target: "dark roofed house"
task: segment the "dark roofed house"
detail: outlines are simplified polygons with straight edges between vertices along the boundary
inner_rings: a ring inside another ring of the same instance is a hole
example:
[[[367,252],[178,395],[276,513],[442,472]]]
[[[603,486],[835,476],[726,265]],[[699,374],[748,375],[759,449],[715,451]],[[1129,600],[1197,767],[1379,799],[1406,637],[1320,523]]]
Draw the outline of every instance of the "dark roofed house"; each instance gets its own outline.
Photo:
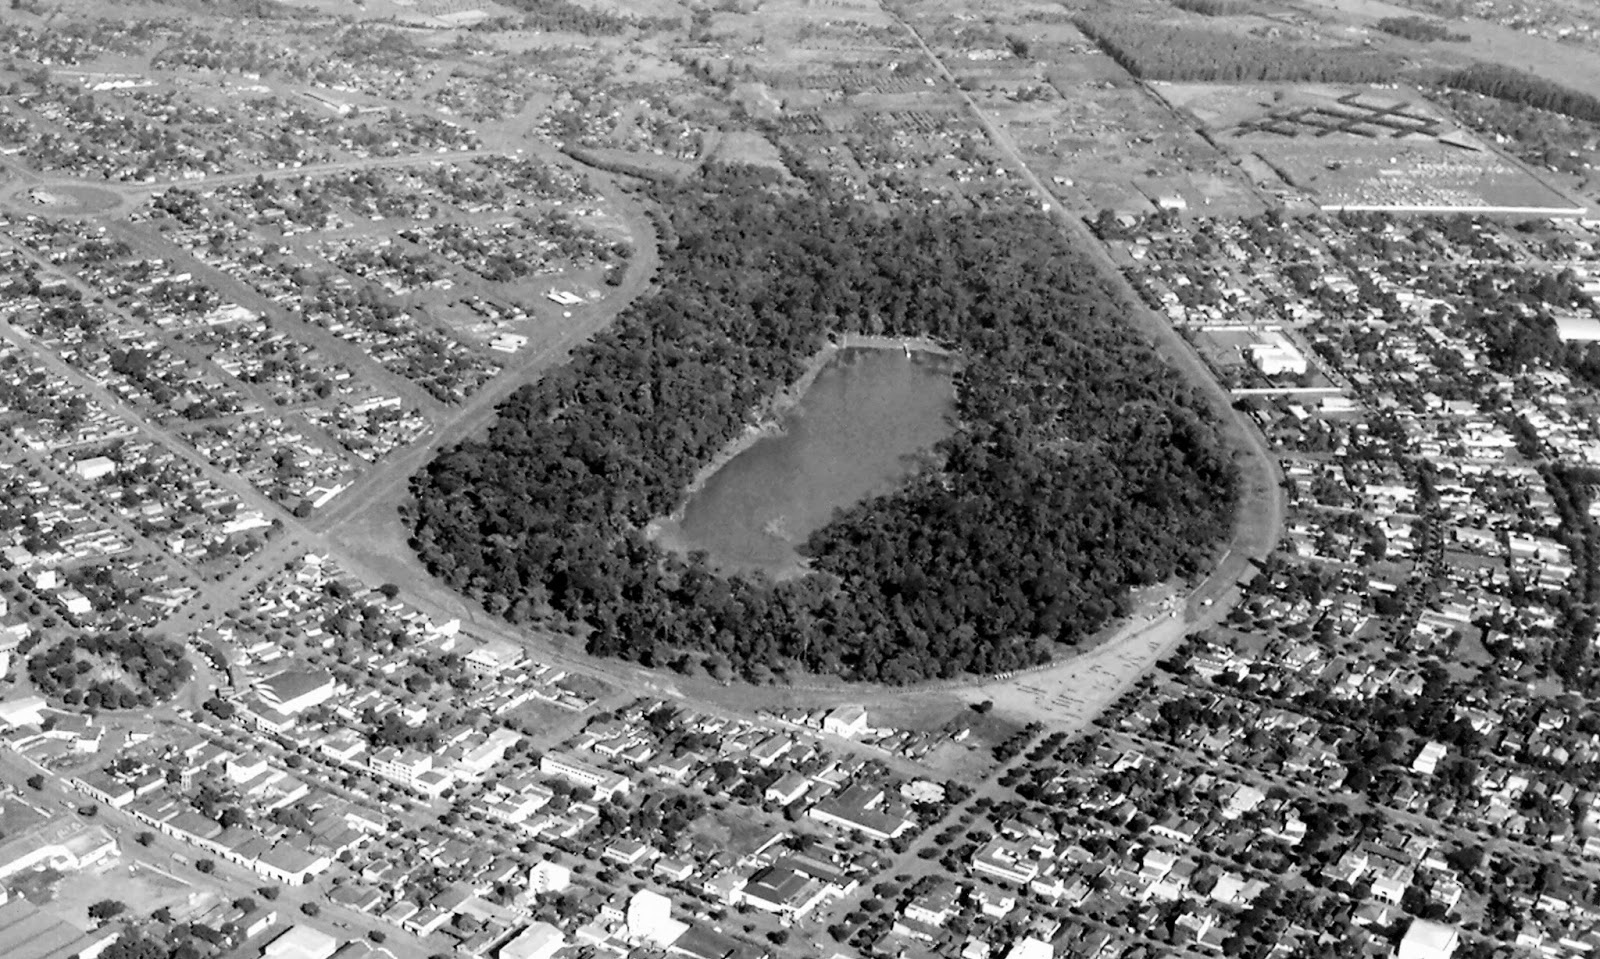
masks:
[[[300,845],[290,842],[280,842],[258,858],[256,869],[262,875],[290,885],[302,885],[316,875],[330,867],[331,861],[328,857],[312,853]]]

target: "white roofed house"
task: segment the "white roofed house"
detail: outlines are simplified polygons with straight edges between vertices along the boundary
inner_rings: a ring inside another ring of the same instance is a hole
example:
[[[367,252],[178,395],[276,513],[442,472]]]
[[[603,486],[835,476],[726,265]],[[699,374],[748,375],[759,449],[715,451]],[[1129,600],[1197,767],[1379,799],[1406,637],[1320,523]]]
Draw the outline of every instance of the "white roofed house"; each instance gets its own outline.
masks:
[[[1412,771],[1425,775],[1431,775],[1435,772],[1439,762],[1444,759],[1448,751],[1444,744],[1434,741],[1430,741],[1423,746],[1412,765]]]

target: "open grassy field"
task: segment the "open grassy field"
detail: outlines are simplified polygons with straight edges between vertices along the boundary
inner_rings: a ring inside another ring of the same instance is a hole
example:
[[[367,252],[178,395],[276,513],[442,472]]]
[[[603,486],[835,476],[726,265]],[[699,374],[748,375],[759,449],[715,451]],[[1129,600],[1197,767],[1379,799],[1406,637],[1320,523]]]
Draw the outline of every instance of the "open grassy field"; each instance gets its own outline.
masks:
[[[1162,84],[1151,85],[1160,97],[1193,120],[1220,148],[1241,158],[1250,157],[1274,171],[1286,188],[1303,193],[1323,208],[1361,207],[1486,209],[1490,208],[1571,209],[1575,202],[1456,123],[1415,88],[1378,89],[1317,84]]]

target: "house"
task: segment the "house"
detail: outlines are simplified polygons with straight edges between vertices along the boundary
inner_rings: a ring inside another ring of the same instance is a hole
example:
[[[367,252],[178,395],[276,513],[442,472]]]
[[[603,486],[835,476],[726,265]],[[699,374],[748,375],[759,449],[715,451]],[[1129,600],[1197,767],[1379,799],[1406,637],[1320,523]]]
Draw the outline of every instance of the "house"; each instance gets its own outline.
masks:
[[[1434,741],[1430,741],[1423,746],[1412,765],[1413,771],[1425,775],[1433,775],[1439,763],[1447,755],[1447,748],[1444,744]]]
[[[952,883],[944,882],[931,889],[915,897],[904,909],[905,917],[931,926],[942,927],[956,911],[958,890]]]
[[[1017,901],[1015,897],[980,886],[973,886],[968,893],[969,900],[979,908],[984,915],[996,919],[1002,919],[1016,908]]]
[[[652,873],[669,882],[682,882],[693,876],[695,871],[694,865],[687,860],[675,858],[661,858],[654,863]]]
[[[257,858],[254,870],[264,877],[287,885],[296,886],[302,885],[331,866],[329,857],[313,853],[293,842],[282,841]]]
[[[650,846],[636,840],[624,838],[613,841],[605,849],[603,854],[605,858],[623,865],[633,866],[650,857],[653,852]]]
[[[75,589],[69,587],[61,590],[56,594],[56,598],[65,612],[74,617],[86,617],[93,611],[92,603],[82,593]]]
[[[810,788],[810,781],[798,772],[790,771],[768,786],[764,793],[765,801],[783,806],[790,805],[804,797]]]
[[[114,778],[106,770],[94,770],[72,781],[72,785],[79,791],[116,809],[124,808],[136,798],[133,787]]]
[[[760,765],[766,768],[793,748],[794,742],[789,736],[781,734],[775,734],[768,737],[751,749],[749,753],[750,757]]]

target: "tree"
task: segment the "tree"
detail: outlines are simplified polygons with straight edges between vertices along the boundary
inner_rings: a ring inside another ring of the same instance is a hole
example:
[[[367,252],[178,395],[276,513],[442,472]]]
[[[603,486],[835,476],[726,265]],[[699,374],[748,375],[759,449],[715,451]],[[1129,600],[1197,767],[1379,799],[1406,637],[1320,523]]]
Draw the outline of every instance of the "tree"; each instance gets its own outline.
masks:
[[[319,903],[308,901],[301,904],[300,911],[305,915],[309,917],[315,917],[320,914],[321,908]]]
[[[27,778],[26,783],[29,788],[35,791],[42,791],[45,784],[45,777],[39,774],[34,774]]]
[[[216,866],[214,861],[210,859],[201,859],[196,861],[195,866],[198,871],[204,874],[214,874]]]
[[[156,840],[156,834],[147,830],[138,833],[135,838],[139,845],[146,847],[153,845]]]
[[[126,905],[122,902],[108,899],[99,901],[88,907],[88,917],[102,923],[120,914],[126,910]]]

